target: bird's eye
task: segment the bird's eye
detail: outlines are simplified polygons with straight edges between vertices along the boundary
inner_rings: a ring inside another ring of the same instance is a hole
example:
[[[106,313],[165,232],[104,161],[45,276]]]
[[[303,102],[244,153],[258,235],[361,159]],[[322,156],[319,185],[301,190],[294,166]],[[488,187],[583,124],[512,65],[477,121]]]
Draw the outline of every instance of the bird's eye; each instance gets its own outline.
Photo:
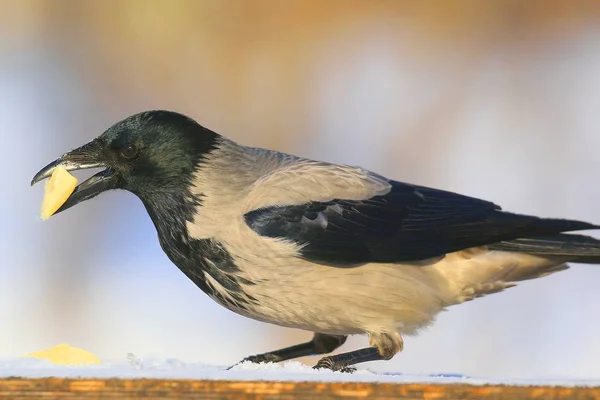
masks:
[[[134,158],[137,154],[137,148],[132,144],[127,144],[121,148],[121,155],[126,159],[130,159]]]

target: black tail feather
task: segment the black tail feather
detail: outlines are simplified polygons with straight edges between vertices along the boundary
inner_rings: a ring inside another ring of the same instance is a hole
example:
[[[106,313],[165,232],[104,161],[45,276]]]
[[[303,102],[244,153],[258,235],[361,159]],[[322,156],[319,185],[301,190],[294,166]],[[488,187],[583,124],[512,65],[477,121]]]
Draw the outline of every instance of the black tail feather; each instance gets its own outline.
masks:
[[[495,250],[526,253],[530,254],[552,256],[566,256],[573,257],[572,262],[596,264],[600,264],[600,240],[589,236],[573,234],[558,234],[556,235],[514,239],[493,244],[488,246],[491,250]]]

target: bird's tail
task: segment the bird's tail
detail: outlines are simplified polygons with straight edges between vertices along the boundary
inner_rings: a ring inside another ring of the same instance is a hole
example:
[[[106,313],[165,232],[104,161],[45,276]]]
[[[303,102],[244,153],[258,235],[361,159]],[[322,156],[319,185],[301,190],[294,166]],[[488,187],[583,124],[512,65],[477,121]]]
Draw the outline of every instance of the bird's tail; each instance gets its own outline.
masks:
[[[542,237],[523,238],[497,243],[487,247],[491,250],[496,250],[542,256],[554,256],[567,258],[566,262],[596,264],[600,264],[600,240],[585,235],[569,234],[559,234],[555,235]]]
[[[571,234],[558,234],[549,236],[516,239],[497,243],[483,247],[474,248],[451,254],[433,266],[436,272],[442,275],[450,292],[450,299],[449,304],[455,304],[500,291],[516,285],[516,282],[543,277],[570,268],[566,263],[583,263],[600,264],[600,240],[587,236]]]

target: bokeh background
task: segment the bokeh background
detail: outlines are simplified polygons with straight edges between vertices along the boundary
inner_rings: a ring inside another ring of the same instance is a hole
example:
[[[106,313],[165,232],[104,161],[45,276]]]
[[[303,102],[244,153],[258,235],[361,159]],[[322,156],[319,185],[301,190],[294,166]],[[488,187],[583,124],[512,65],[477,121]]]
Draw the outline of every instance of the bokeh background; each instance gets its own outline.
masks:
[[[160,108],[180,111],[236,141],[325,160],[360,165],[399,180],[429,185],[491,200],[511,211],[600,222],[600,1],[430,1],[128,0],[124,1],[0,0],[0,164],[3,180],[0,201],[0,357],[15,357],[64,342],[90,350],[106,359],[119,360],[131,353],[222,365],[232,364],[245,356],[307,340],[311,334],[262,324],[236,315],[215,304],[170,263],[159,247],[155,231],[140,202],[129,193],[111,192],[43,223],[37,218],[44,186],[28,187],[36,170],[66,151],[92,139],[116,121],[139,111]],[[415,373],[459,373],[491,377],[600,377],[600,266],[575,265],[570,270],[450,309],[417,338],[407,338],[404,351],[390,362],[365,365],[373,370]],[[366,346],[366,337],[355,337],[342,350]]]

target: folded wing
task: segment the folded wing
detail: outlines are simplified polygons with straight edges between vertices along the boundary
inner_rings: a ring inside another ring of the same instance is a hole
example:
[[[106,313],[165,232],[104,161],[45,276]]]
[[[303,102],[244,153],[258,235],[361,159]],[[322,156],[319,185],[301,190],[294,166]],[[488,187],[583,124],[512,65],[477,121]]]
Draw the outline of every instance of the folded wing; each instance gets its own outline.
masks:
[[[307,259],[319,263],[343,265],[371,262],[396,262],[421,260],[468,248],[521,238],[555,235],[561,232],[599,228],[586,222],[557,219],[546,219],[504,212],[496,204],[450,192],[392,181],[386,181],[390,185],[388,193],[359,200],[345,198],[345,188],[338,188],[333,200],[329,193],[327,201],[321,201],[319,194],[306,191],[297,186],[289,189],[302,193],[305,198],[314,198],[299,204],[279,206],[276,198],[271,191],[271,204],[245,213],[245,221],[251,229],[263,236],[286,239],[302,245],[301,255]],[[301,185],[302,179],[296,176],[292,184]],[[348,189],[353,195],[357,190]]]

